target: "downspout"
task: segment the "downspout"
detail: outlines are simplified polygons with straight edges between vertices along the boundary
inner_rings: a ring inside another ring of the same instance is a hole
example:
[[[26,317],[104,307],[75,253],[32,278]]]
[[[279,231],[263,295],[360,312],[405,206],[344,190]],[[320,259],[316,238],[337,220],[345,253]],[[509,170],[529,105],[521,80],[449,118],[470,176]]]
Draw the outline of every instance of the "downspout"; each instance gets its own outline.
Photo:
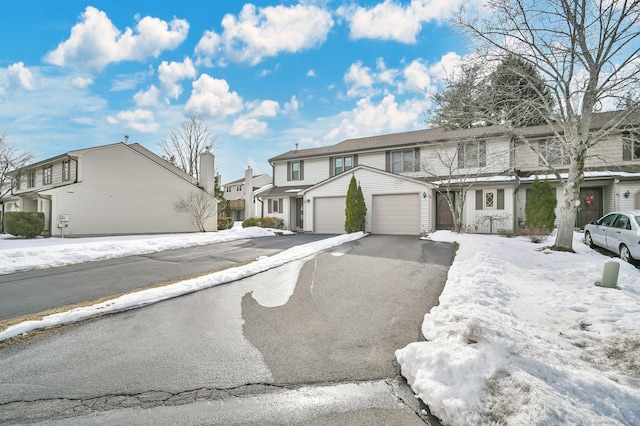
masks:
[[[2,205],[0,217],[0,234],[3,234],[4,232],[4,226],[5,208],[5,202],[1,201],[0,202],[1,206]]]

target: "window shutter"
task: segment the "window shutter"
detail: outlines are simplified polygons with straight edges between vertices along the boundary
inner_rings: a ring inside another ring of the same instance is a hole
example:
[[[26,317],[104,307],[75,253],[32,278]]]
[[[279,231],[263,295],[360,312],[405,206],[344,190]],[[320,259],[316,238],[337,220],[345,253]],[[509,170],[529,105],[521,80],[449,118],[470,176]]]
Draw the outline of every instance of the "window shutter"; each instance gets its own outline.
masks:
[[[299,180],[304,180],[304,162],[302,159],[299,163]]]
[[[497,209],[500,210],[504,210],[504,189],[498,189],[497,192]]]
[[[476,210],[483,210],[483,191],[481,190],[477,190],[475,191],[476,199]]]
[[[623,139],[623,161],[631,161],[633,156],[632,155],[632,139],[628,136],[624,136]]]
[[[486,141],[480,141],[478,145],[478,162],[479,162],[478,166],[481,167],[486,167]]]
[[[464,168],[464,144],[460,143],[457,147],[457,156],[458,168]]]
[[[283,199],[278,199],[278,213],[283,213]]]
[[[358,166],[358,154],[354,154],[353,157],[353,166],[354,168]]]
[[[334,161],[334,157],[330,157],[329,160],[329,177],[333,177],[335,174]]]
[[[390,172],[391,170],[391,152],[389,151],[388,150],[385,154],[385,171]]]
[[[420,170],[420,148],[418,147],[414,149],[414,172],[419,172]]]
[[[287,181],[291,181],[292,169],[292,167],[291,162],[287,162]]]
[[[267,203],[268,207],[268,213],[272,213],[273,212],[272,203],[273,200],[269,199]]]

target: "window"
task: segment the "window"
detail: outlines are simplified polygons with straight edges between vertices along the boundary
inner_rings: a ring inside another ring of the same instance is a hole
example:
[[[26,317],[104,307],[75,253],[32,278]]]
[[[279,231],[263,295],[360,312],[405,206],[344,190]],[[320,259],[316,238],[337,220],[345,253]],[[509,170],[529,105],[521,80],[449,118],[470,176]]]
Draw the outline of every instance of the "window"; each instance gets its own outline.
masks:
[[[20,190],[21,188],[21,183],[22,177],[21,173],[18,173],[15,178],[15,188],[16,190]]]
[[[304,180],[304,161],[293,161],[287,163],[287,181],[297,181]]]
[[[482,167],[486,166],[486,141],[479,141],[477,142],[458,143],[458,167],[461,168]]]
[[[395,173],[406,173],[419,171],[420,165],[420,152],[418,147],[414,149],[410,149],[387,152],[387,165],[386,170]]]
[[[229,193],[232,192],[232,187],[230,186],[225,186],[225,192]]]
[[[623,160],[625,161],[640,160],[640,139],[637,134],[628,134],[623,137]]]
[[[52,183],[52,166],[45,166],[47,167],[43,167],[43,185],[48,185]]]
[[[36,171],[34,170],[32,170],[27,172],[27,186],[28,188],[32,188],[35,187],[36,179]]]
[[[540,157],[539,164],[552,166],[563,165],[570,165],[570,159],[568,153],[564,149],[560,141],[557,140],[539,141],[539,151]]]
[[[240,192],[241,190],[242,192],[242,184],[238,184],[237,186],[236,184],[236,191]]]
[[[332,177],[353,168],[355,162],[353,156],[348,156],[346,157],[337,157],[332,159],[333,166],[332,171]]]
[[[63,161],[62,166],[62,180],[65,181],[69,181],[70,179],[70,161]]]
[[[281,199],[273,199],[269,200],[268,205],[268,213],[282,213],[283,211],[283,199],[279,198]]]
[[[622,229],[631,230],[630,220],[627,216],[620,214],[622,215],[619,215],[613,226],[616,228]]]
[[[605,226],[612,226],[615,220],[618,216],[618,214],[613,213],[615,214],[610,214],[606,216],[600,220],[596,222],[598,225]]]
[[[490,190],[476,190],[476,210],[505,210],[504,201],[504,189],[492,189]]]

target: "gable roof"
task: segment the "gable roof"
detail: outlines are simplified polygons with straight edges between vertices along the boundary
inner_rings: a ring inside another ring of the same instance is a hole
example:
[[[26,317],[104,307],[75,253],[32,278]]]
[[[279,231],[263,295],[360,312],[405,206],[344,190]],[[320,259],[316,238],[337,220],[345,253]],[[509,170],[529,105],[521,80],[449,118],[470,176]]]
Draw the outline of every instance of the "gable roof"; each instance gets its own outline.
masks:
[[[345,140],[337,144],[330,146],[298,150],[292,150],[267,160],[271,163],[279,161],[336,155],[341,154],[397,148],[450,141],[470,139],[480,139],[514,134],[512,130],[505,126],[491,126],[466,129],[448,130],[441,128],[434,128],[391,134],[350,139]],[[591,130],[599,129],[611,124],[623,127],[640,123],[640,114],[629,114],[625,111],[614,111],[594,114],[591,125]],[[557,131],[559,126],[539,125],[518,129],[518,133],[528,137],[542,137],[552,135]]]
[[[225,186],[232,185],[244,182],[245,180],[244,176],[243,178],[237,179],[233,181],[225,183],[222,185]],[[254,179],[264,176],[270,176],[265,173],[262,174],[254,175],[253,176]]]

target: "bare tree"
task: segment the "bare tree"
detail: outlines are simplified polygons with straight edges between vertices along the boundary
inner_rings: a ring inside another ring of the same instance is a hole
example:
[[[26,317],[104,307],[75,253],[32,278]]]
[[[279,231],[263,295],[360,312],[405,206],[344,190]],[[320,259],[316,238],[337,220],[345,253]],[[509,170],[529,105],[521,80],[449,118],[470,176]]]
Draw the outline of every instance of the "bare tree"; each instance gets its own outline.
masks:
[[[213,151],[217,143],[217,138],[209,129],[206,123],[196,116],[192,114],[188,120],[183,121],[179,127],[169,130],[166,136],[160,144],[163,153],[163,157],[182,170],[199,180],[199,154],[207,149]]]
[[[193,224],[202,232],[206,232],[206,223],[208,219],[217,216],[217,202],[214,196],[203,191],[192,191],[184,198],[181,197],[174,205],[176,211],[190,214]]]
[[[23,152],[8,143],[5,134],[0,134],[0,199],[11,191],[11,179],[8,175],[9,172],[21,169],[26,165],[34,160],[35,156],[33,153]]]
[[[573,232],[577,211],[580,205],[580,189],[584,179],[585,162],[590,148],[607,139],[611,132],[625,123],[629,116],[638,112],[637,104],[626,110],[609,116],[608,122],[594,126],[594,113],[611,109],[622,99],[637,91],[640,77],[640,0],[493,0],[488,3],[489,10],[477,15],[468,15],[462,10],[456,21],[476,45],[478,56],[488,58],[512,55],[532,65],[542,76],[554,102],[545,104],[545,97],[540,92],[538,109],[547,111],[547,121],[570,161],[566,177],[555,171],[557,177],[563,186],[563,200],[560,206],[560,221],[554,249],[572,251]],[[512,130],[521,142],[530,143],[526,133],[514,126]]]

